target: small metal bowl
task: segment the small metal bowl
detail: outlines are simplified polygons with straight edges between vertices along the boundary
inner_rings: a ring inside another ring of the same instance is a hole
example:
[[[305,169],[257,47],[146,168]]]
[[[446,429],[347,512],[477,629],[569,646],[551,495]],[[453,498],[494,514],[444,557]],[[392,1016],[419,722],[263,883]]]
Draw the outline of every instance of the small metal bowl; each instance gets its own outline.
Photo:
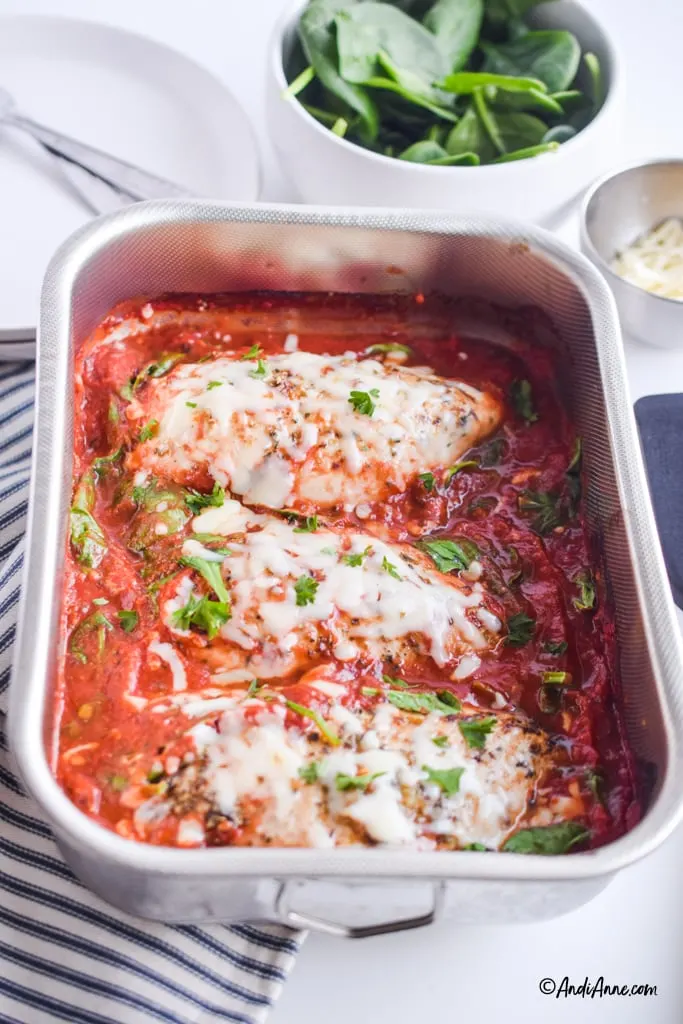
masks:
[[[634,165],[600,179],[590,190],[584,200],[581,215],[581,246],[584,253],[606,277],[615,297],[624,331],[646,344],[664,348],[683,348],[683,302],[655,295],[624,280],[611,269],[610,263],[617,254],[669,217],[683,218],[683,159],[669,159]]]

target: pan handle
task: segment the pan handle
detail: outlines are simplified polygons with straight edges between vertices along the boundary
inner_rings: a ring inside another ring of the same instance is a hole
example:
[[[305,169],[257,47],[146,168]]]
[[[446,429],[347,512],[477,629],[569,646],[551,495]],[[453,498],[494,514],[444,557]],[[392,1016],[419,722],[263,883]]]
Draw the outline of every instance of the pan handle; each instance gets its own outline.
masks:
[[[441,882],[431,883],[432,891],[432,905],[426,913],[409,917],[390,920],[364,926],[356,926],[338,922],[295,910],[292,905],[293,890],[298,883],[284,882],[280,885],[275,902],[275,910],[281,923],[294,928],[311,930],[338,937],[349,938],[364,938],[419,928],[432,924],[442,915],[445,898],[445,884]]]

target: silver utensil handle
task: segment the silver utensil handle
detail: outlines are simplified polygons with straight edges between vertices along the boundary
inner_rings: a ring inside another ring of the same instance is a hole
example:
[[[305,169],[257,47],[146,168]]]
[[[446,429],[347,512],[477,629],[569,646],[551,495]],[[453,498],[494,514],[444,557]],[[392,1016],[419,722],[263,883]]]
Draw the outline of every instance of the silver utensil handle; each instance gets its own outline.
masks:
[[[136,201],[159,198],[187,198],[195,195],[190,190],[162,178],[79,141],[48,128],[26,117],[19,115],[13,115],[8,120],[15,125],[30,133],[39,141],[68,160],[81,166],[95,174],[114,188],[125,193]]]

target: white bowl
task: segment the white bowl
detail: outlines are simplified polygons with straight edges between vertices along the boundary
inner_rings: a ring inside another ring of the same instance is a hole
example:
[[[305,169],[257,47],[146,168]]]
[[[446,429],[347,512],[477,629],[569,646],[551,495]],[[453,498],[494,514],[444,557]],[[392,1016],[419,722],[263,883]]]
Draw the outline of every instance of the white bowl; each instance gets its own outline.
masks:
[[[600,61],[608,94],[602,108],[592,122],[573,139],[563,144],[557,152],[522,161],[478,167],[444,167],[421,165],[380,155],[338,137],[319,124],[298,101],[281,98],[287,83],[284,67],[295,43],[298,19],[307,0],[293,0],[277,24],[271,39],[268,70],[267,103],[270,133],[284,168],[303,201],[315,204],[378,206],[448,210],[463,215],[479,213],[513,216],[536,222],[544,221],[612,165],[619,136],[622,84],[618,58],[606,33],[590,12],[572,0],[561,0],[540,4],[531,18],[535,27],[568,29],[576,35],[584,52],[594,52]]]

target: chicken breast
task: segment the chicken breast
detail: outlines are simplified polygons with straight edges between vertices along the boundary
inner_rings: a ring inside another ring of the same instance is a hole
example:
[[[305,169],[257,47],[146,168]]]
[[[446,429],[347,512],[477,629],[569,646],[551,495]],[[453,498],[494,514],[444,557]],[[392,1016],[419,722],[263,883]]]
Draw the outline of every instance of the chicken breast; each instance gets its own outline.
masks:
[[[222,357],[206,363],[181,365],[146,386],[127,411],[133,426],[144,439],[127,458],[129,470],[146,470],[184,484],[213,479],[248,503],[277,509],[312,504],[318,509],[379,499],[402,489],[419,473],[455,463],[465,450],[478,443],[499,424],[503,412],[497,399],[466,384],[350,354],[336,357],[298,351],[271,356],[266,360]]]
[[[345,529],[333,530],[320,525],[308,532],[280,517],[258,514],[230,499],[220,508],[206,510],[192,521],[197,534],[225,535],[228,554],[217,554],[190,538],[182,550],[195,572],[175,579],[165,593],[162,620],[175,635],[197,644],[201,637],[183,617],[183,611],[197,602],[202,560],[213,563],[229,594],[231,617],[218,628],[206,654],[218,681],[229,681],[236,669],[266,679],[285,675],[324,655],[346,663],[361,657],[407,665],[430,657],[440,668],[448,667],[456,678],[464,678],[479,666],[479,653],[497,642],[501,628],[498,606],[480,583],[456,574],[439,573],[430,557],[410,544],[388,544],[368,534]]]
[[[174,772],[167,772],[159,791],[141,801],[135,812],[134,827],[139,837],[153,839],[154,830],[174,820],[187,845],[201,845],[206,839],[238,845],[327,847],[377,844],[422,849],[461,849],[475,843],[496,851],[515,830],[541,816],[545,826],[567,819],[568,806],[556,807],[542,784],[553,763],[553,748],[548,736],[522,716],[510,713],[485,714],[473,707],[448,715],[448,708],[423,714],[403,709],[432,696],[401,691],[384,691],[372,706],[351,708],[337,698],[321,713],[290,702],[274,690],[266,697],[234,698],[232,707],[190,726],[185,737],[186,755],[172,759]],[[571,809],[576,816],[582,809],[580,801]]]

